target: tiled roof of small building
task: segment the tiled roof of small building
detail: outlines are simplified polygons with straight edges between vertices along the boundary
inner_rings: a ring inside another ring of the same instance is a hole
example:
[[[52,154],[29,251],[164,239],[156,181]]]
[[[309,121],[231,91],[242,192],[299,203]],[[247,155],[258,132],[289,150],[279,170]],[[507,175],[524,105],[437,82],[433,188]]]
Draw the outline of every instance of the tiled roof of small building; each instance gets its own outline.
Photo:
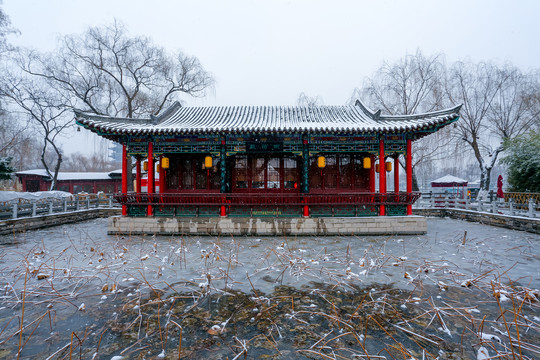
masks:
[[[74,180],[111,180],[111,175],[119,173],[121,176],[121,170],[116,170],[111,172],[59,172],[58,175],[57,180],[63,181]],[[30,170],[19,171],[14,174],[19,175],[34,175],[43,177],[49,180],[51,179],[47,173],[45,169],[34,169]]]
[[[92,131],[117,135],[128,134],[179,134],[202,133],[240,133],[253,132],[288,133],[297,132],[320,133],[333,133],[402,132],[427,130],[447,125],[458,119],[460,106],[440,111],[415,115],[392,116],[380,115],[380,111],[374,112],[357,100],[355,105],[302,107],[298,106],[222,106],[200,107],[183,107],[177,102],[159,116],[146,119],[135,119],[108,117],[75,111],[77,122]]]

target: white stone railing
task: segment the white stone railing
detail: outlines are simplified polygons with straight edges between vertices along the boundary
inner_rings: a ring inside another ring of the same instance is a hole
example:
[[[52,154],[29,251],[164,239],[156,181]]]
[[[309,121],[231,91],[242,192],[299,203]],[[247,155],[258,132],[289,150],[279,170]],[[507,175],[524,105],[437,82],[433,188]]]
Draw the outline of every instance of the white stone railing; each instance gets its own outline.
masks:
[[[103,208],[109,208],[121,206],[114,200],[112,194],[104,194],[76,194],[71,197],[62,199],[55,199],[51,198],[34,201],[20,200],[13,200],[8,202],[0,203],[0,220],[16,219],[26,217],[34,217],[38,216],[72,212],[88,209]]]
[[[427,208],[459,209],[480,212],[513,216],[518,216],[532,218],[540,218],[540,207],[534,198],[529,198],[526,204],[516,204],[512,198],[505,201],[489,195],[485,200],[480,199],[476,200],[472,200],[468,198],[459,198],[448,192],[422,192],[422,196],[416,201],[413,207],[418,209]]]

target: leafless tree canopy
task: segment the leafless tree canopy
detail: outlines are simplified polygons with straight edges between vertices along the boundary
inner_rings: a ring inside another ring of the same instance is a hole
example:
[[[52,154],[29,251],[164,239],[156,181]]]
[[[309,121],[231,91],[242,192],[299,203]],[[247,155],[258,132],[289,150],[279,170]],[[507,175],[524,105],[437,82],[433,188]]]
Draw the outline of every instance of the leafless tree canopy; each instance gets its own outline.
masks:
[[[386,62],[377,70],[373,76],[365,80],[362,88],[356,88],[349,102],[353,102],[358,98],[364,99],[374,110],[379,110],[390,115],[401,114],[412,114],[432,111],[440,108],[443,101],[443,94],[444,64],[442,55],[426,57],[420,50],[413,55],[409,55],[393,64]],[[442,156],[451,137],[447,136],[441,137],[440,134],[426,137],[416,142],[413,157],[413,190],[418,190],[419,186],[416,173],[420,164],[426,165]]]
[[[12,47],[7,40],[7,35],[15,33],[18,33],[18,31],[11,27],[11,22],[8,15],[4,12],[2,8],[0,8],[0,57],[4,55],[8,51],[12,50]],[[0,4],[1,6],[1,1]]]
[[[303,92],[299,94],[297,101],[298,106],[302,106],[311,107],[319,106],[324,104],[323,98],[319,95],[315,96],[308,96]]]
[[[63,167],[65,171],[82,172],[101,172],[112,171],[120,168],[122,164],[115,163],[108,160],[104,154],[97,154],[87,155],[77,152],[66,156]]]
[[[413,188],[416,188],[416,172],[426,172],[433,162],[444,160],[447,165],[450,158],[447,154],[455,154],[455,158],[463,164],[470,153],[480,171],[481,188],[488,190],[490,183],[490,174],[503,148],[503,142],[531,129],[539,127],[540,81],[539,70],[525,73],[514,66],[507,64],[502,66],[487,62],[475,63],[468,61],[458,61],[447,67],[443,55],[438,55],[426,57],[418,50],[415,55],[409,55],[395,63],[384,63],[373,76],[364,81],[363,87],[354,91],[351,101],[359,97],[366,100],[371,108],[390,114],[411,114],[431,111],[445,107],[463,104],[456,129],[448,128],[443,131],[426,137],[415,143],[413,158]]]
[[[432,111],[441,107],[443,96],[443,91],[444,64],[442,55],[426,57],[420,50],[413,55],[408,55],[394,64],[386,62],[380,67],[372,77],[366,79],[361,89],[356,89],[353,94],[353,98],[360,96],[367,101],[371,106],[388,114],[412,114]]]
[[[0,94],[17,106],[18,112],[12,112],[12,115],[17,115],[28,119],[31,126],[35,127],[41,138],[41,152],[40,157],[42,166],[53,180],[51,183],[51,190],[55,189],[57,177],[62,161],[62,152],[57,143],[57,139],[63,131],[71,125],[70,118],[65,116],[69,109],[55,90],[48,87],[45,83],[36,81],[23,75],[21,76],[15,73],[8,73],[2,79],[0,90]],[[55,163],[52,170],[50,164],[47,160],[47,155],[52,150],[55,155]]]
[[[72,35],[62,38],[59,49],[53,53],[44,55],[31,53],[21,59],[22,66],[28,72],[48,80],[52,85],[61,89],[65,95],[76,99],[79,107],[100,114],[128,117],[146,116],[150,113],[157,114],[169,105],[180,92],[194,96],[202,96],[213,83],[212,76],[203,69],[197,58],[178,53],[170,55],[162,48],[156,45],[147,37],[129,37],[124,26],[116,22],[109,27],[91,27],[81,35]]]
[[[530,129],[536,122],[539,114],[538,99],[538,77],[533,73],[523,73],[517,68],[511,65],[498,66],[492,63],[476,63],[459,61],[452,65],[448,71],[446,83],[446,91],[449,102],[453,104],[462,103],[461,118],[457,125],[459,140],[467,144],[473,153],[480,171],[480,187],[485,190],[489,190],[491,172],[503,148],[504,140],[512,138]]]
[[[28,49],[18,49],[13,55],[13,61],[22,72],[2,75],[2,93],[34,122],[43,138],[43,144],[41,155],[43,166],[49,171],[45,158],[50,148],[58,155],[53,176],[55,180],[62,162],[62,152],[55,141],[72,120],[71,109],[78,108],[99,114],[132,118],[152,114],[158,114],[176,100],[180,94],[188,94],[192,96],[204,96],[206,90],[213,85],[213,78],[202,66],[196,57],[188,56],[180,52],[170,54],[146,37],[130,37],[122,24],[116,22],[110,26],[102,27],[92,27],[82,34],[66,36],[61,40],[58,49],[51,53],[44,54]],[[5,20],[0,12],[0,29]],[[0,30],[0,44],[4,36]]]

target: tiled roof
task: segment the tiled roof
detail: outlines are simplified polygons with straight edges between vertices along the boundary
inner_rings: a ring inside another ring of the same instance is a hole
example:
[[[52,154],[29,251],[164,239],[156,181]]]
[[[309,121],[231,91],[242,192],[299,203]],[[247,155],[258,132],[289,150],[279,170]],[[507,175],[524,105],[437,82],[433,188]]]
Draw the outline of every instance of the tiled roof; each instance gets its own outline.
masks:
[[[75,111],[77,122],[93,131],[118,135],[125,134],[178,134],[201,133],[234,133],[257,132],[289,133],[294,132],[340,133],[345,132],[359,133],[374,132],[397,132],[426,130],[443,126],[457,120],[460,106],[440,111],[416,115],[388,116],[370,110],[358,100],[355,105],[302,107],[294,106],[223,106],[201,107],[182,107],[179,103],[175,103],[160,116],[143,119],[114,118]]]
[[[72,180],[110,180],[112,175],[121,175],[121,170],[116,170],[109,172],[59,172],[57,180],[63,181]],[[14,174],[19,175],[32,175],[41,176],[49,180],[51,180],[45,169],[33,169],[31,170],[18,171]]]
[[[432,181],[431,184],[433,186],[444,186],[463,185],[467,185],[468,181],[451,175],[446,175],[442,177]]]

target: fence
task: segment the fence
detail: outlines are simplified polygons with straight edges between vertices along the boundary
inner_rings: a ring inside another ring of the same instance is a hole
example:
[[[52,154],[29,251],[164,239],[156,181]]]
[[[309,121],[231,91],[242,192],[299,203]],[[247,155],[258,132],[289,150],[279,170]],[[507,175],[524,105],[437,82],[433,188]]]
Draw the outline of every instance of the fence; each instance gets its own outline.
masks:
[[[329,206],[333,205],[386,203],[388,205],[401,204],[408,204],[419,196],[412,208],[449,208],[533,218],[540,218],[540,193],[507,193],[503,202],[495,197],[493,193],[484,200],[461,199],[447,192],[424,192],[420,195],[416,192],[412,198],[397,198],[396,194],[384,196],[384,200],[379,194],[365,194],[361,195],[343,194],[338,196],[330,197],[323,195],[304,195],[302,199],[291,195],[285,205],[310,205]],[[149,194],[130,194],[126,195],[112,194],[88,195],[74,195],[70,198],[60,199],[46,199],[35,201],[22,200],[0,203],[0,220],[13,219],[58,213],[62,213],[101,207],[109,208],[121,206],[118,201],[129,204],[146,205],[162,205],[174,203],[180,201],[185,205],[193,205],[198,202],[205,205],[214,204],[220,204],[224,199],[223,195],[217,194],[204,197],[199,194],[191,204],[185,196],[171,195],[168,201],[149,199]],[[255,197],[246,194],[234,196],[234,199],[228,197],[232,194],[226,194],[227,205],[245,205],[253,202],[269,205],[275,201],[276,197]],[[282,195],[280,201],[284,200]]]
[[[263,217],[267,216],[290,217],[300,217],[307,213],[313,217],[335,217],[377,216],[380,206],[385,204],[387,216],[407,215],[407,205],[411,205],[421,194],[417,192],[408,193],[404,192],[390,192],[386,194],[374,193],[345,193],[323,194],[281,193],[223,193],[205,194],[197,193],[155,194],[139,193],[117,194],[114,198],[121,204],[127,206],[127,215],[132,216],[146,216],[148,207],[152,207],[152,213],[156,216],[225,216],[240,217],[249,216]]]
[[[446,192],[431,192],[423,192],[422,195],[413,206],[413,208],[448,208],[468,210],[480,212],[487,212],[495,214],[500,214],[512,216],[520,216],[532,218],[536,218],[540,217],[540,194],[534,193],[510,193],[506,194],[504,199],[498,199],[492,190],[485,200],[480,199],[474,200],[467,198],[458,198],[453,194]]]
[[[111,194],[86,194],[82,195],[74,195],[68,198],[56,199],[51,198],[32,201],[21,199],[0,203],[0,220],[15,219],[25,217],[33,217],[41,215],[45,215],[70,212],[87,209],[103,207],[115,207],[119,206]]]

